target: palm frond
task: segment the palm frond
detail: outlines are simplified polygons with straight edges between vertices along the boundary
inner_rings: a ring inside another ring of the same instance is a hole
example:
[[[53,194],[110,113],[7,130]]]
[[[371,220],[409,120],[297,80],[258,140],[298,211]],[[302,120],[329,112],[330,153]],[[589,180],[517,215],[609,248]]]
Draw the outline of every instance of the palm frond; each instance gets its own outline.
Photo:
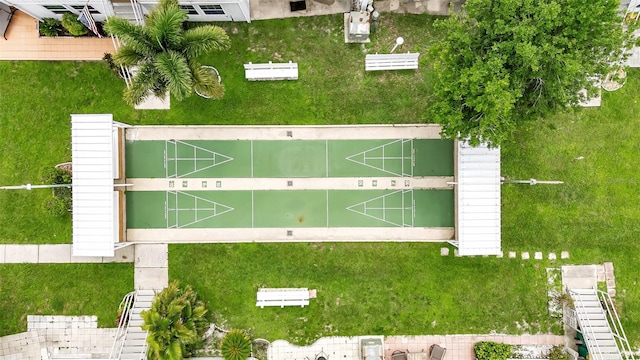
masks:
[[[183,10],[179,8],[177,1],[168,0],[162,2],[159,6],[152,11],[148,18],[146,23],[149,34],[158,45],[165,50],[179,48],[184,31],[182,25],[188,18],[188,14]]]
[[[225,30],[220,27],[211,25],[206,25],[190,29],[184,32],[182,46],[187,57],[194,58],[210,51],[216,51],[227,50],[230,46],[230,39],[226,33]]]
[[[113,57],[114,62],[118,65],[128,66],[132,66],[137,65],[147,57],[144,54],[140,53],[131,47],[126,45],[124,45],[117,49],[114,54]]]
[[[207,98],[216,99],[223,98],[225,90],[223,85],[219,82],[217,74],[209,68],[200,66],[197,62],[192,62],[191,67],[194,80],[194,89],[197,93],[202,95]]]
[[[190,95],[193,91],[193,80],[191,70],[187,61],[181,54],[174,51],[168,51],[158,55],[154,64],[160,75],[166,80],[167,86],[171,94],[175,96],[178,101]]]
[[[131,48],[136,52],[148,56],[152,56],[153,54],[158,52],[158,48],[149,35],[145,27],[131,23],[127,20],[115,17],[109,17],[105,24],[105,30],[110,34],[118,37],[123,43]]]

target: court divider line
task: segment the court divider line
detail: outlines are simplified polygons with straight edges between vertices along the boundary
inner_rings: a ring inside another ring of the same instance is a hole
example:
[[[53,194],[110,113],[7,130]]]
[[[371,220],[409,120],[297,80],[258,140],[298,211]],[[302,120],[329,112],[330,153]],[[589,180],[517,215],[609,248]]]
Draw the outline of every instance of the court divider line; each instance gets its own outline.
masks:
[[[251,174],[251,178],[255,177],[254,176],[254,165],[253,152],[254,154],[253,145],[253,140],[251,140],[250,143],[250,158]]]
[[[254,190],[251,190],[251,228],[255,228],[254,221]]]
[[[326,193],[326,226],[327,228],[331,227],[329,225],[329,191],[327,188]]]
[[[328,140],[325,140],[325,162],[326,176],[328,179],[329,175],[329,166],[328,149]]]

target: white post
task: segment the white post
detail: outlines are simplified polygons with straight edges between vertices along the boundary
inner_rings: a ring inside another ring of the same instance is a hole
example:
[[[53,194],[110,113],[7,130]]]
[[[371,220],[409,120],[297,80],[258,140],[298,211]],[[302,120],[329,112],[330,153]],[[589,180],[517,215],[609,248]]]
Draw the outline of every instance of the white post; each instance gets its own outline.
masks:
[[[391,50],[390,53],[393,53],[398,46],[403,44],[404,43],[404,39],[402,37],[398,37],[395,42],[395,44]]]

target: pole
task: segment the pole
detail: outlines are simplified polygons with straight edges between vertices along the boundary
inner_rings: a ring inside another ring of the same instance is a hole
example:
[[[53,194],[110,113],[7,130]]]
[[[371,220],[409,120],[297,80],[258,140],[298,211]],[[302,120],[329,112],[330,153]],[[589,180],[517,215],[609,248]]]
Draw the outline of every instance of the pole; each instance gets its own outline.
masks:
[[[27,185],[11,186],[0,186],[0,190],[24,190],[22,189],[28,190],[44,188],[71,188],[71,184],[59,184],[43,185],[39,185],[25,184]]]
[[[528,180],[507,180],[503,179],[501,184],[511,184],[509,183],[518,184],[528,184],[534,186],[532,185],[541,184],[562,184],[565,182],[561,181],[540,181],[532,178]]]

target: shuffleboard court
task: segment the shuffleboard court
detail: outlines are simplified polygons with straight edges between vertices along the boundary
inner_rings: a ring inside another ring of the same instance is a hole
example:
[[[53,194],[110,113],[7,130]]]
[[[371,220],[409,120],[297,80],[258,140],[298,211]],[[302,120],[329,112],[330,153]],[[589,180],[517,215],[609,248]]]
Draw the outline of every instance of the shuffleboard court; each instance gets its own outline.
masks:
[[[127,227],[133,229],[235,228],[354,227],[452,227],[454,222],[454,198],[452,190],[412,190],[295,190],[202,191],[185,192],[177,191],[135,191],[127,193]]]
[[[453,141],[437,139],[386,139],[380,140],[203,140],[128,141],[126,145],[126,172],[128,178],[272,178],[295,177],[394,177],[453,176]]]

